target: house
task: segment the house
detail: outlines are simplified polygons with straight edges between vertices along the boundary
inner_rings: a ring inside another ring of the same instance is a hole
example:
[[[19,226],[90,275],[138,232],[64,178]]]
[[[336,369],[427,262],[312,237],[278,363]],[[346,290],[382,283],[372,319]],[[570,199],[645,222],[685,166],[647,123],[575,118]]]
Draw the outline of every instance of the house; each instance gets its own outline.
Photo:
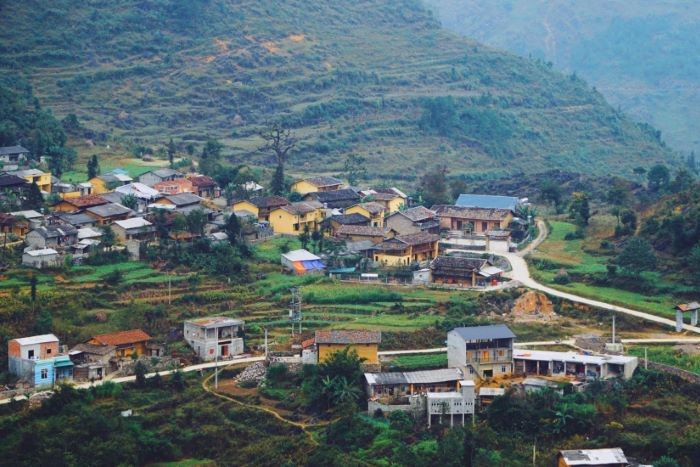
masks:
[[[584,379],[606,379],[616,377],[627,379],[631,378],[638,365],[638,357],[615,355],[588,355],[575,352],[562,352],[516,349],[513,353],[514,373],[521,375],[528,375],[558,377],[572,377]]]
[[[502,230],[507,229],[513,219],[513,212],[507,209],[487,208],[476,208],[445,205],[432,206],[432,208],[439,217],[441,229],[461,231],[472,233],[484,234],[493,230]]]
[[[319,202],[312,201],[306,202],[297,202],[277,208],[271,211],[269,218],[270,225],[275,234],[297,235],[307,229],[312,232],[318,228],[324,219],[325,210]]]
[[[98,225],[109,225],[118,220],[124,220],[129,218],[133,214],[132,210],[120,204],[114,203],[110,203],[91,207],[84,210],[86,214],[96,219]]]
[[[321,191],[308,193],[302,198],[306,201],[315,201],[319,202],[328,208],[335,209],[343,209],[354,205],[360,202],[360,195],[355,190],[348,188],[329,191]]]
[[[457,389],[459,381],[463,380],[462,372],[455,368],[407,372],[365,373],[366,388],[368,399],[373,400],[380,399],[384,397],[394,398],[425,394],[429,392],[448,392]]]
[[[184,321],[184,338],[200,359],[204,361],[210,361],[216,359],[227,359],[244,352],[244,341],[242,335],[244,328],[244,321],[227,317],[215,316]]]
[[[465,415],[475,415],[475,385],[473,381],[469,380],[463,380],[458,383],[459,386],[457,391],[443,392],[428,392],[426,404],[428,424],[430,428],[433,419],[437,416],[441,422],[444,416],[450,415],[450,426],[454,426],[454,416],[458,415],[458,420],[464,427],[465,423]]]
[[[100,194],[112,191],[118,187],[131,183],[133,180],[130,176],[118,170],[113,170],[112,172],[96,176],[88,181],[92,185],[92,194]]]
[[[132,329],[134,330],[123,331],[112,333],[97,335],[91,338],[87,343],[93,345],[116,346],[115,358],[125,358],[129,357],[133,354],[140,356],[146,354],[147,348],[147,344],[152,338],[141,329]]]
[[[373,260],[386,266],[407,266],[414,262],[428,261],[434,258],[438,255],[438,247],[439,235],[424,232],[416,234],[407,235],[386,239],[374,247],[373,252]]]
[[[179,178],[172,180],[159,182],[152,185],[152,187],[160,193],[165,194],[172,195],[184,193],[194,193],[194,188],[191,181],[185,178]]]
[[[362,215],[370,220],[370,225],[377,227],[384,227],[384,217],[386,210],[384,205],[374,202],[365,202],[347,208],[344,213],[349,214],[357,213]]]
[[[468,379],[482,379],[511,374],[513,367],[513,343],[515,336],[507,326],[500,324],[494,325],[456,328],[447,333],[448,361],[448,367],[460,368]]]
[[[620,448],[607,448],[603,449],[569,450],[560,451],[557,456],[557,467],[587,466],[608,467],[625,467],[630,465],[622,449]]]
[[[259,221],[269,221],[270,212],[273,210],[291,204],[288,200],[280,196],[261,196],[259,197],[254,197],[249,200],[245,200],[234,202],[232,207],[234,211],[247,211],[252,213],[257,216]]]
[[[211,177],[202,175],[196,175],[188,177],[193,187],[193,192],[199,196],[205,198],[215,198],[220,196],[220,190],[217,184]]]
[[[157,183],[168,182],[185,178],[184,174],[169,168],[162,168],[146,172],[138,177],[138,181],[141,183],[154,188]]]
[[[115,193],[119,193],[122,197],[131,195],[135,197],[140,201],[144,202],[144,204],[148,204],[163,196],[156,190],[142,183],[134,182],[117,187],[114,191]]]
[[[54,334],[46,334],[10,340],[8,344],[8,367],[10,373],[26,381],[31,385],[38,388],[52,386],[56,381],[72,379],[72,371],[73,365],[68,356],[59,354],[59,340]]]
[[[328,176],[319,176],[300,180],[292,184],[290,191],[300,193],[298,194],[305,195],[314,192],[326,192],[340,189],[343,183],[342,181],[334,177]]]
[[[116,356],[116,346],[110,345],[97,345],[85,343],[81,343],[72,348],[68,353],[71,360],[74,364],[73,377],[75,381],[89,381],[100,380],[109,373],[110,367],[110,360]]]
[[[25,266],[41,269],[49,267],[56,267],[60,265],[63,260],[57,251],[51,248],[46,248],[44,249],[28,250],[23,253],[22,260],[22,264]]]
[[[7,172],[8,175],[12,175],[24,179],[28,184],[36,183],[36,184],[42,192],[51,193],[51,189],[52,177],[50,172],[45,172],[38,169],[27,169],[21,170]]]
[[[380,204],[385,207],[386,213],[390,213],[397,212],[401,209],[406,206],[406,199],[395,193],[391,192],[377,192],[370,196],[371,201]]]
[[[103,234],[101,230],[90,227],[86,227],[78,229],[77,236],[79,241],[84,240],[95,240],[99,241]]]
[[[162,206],[172,206],[171,211],[185,213],[195,209],[205,209],[202,205],[204,199],[193,193],[180,193],[182,194],[167,195],[155,202],[155,204]]]
[[[398,211],[391,214],[385,218],[385,226],[391,228],[396,231],[398,235],[408,235],[422,232],[439,233],[439,221],[437,213],[422,206],[418,206],[402,211]]]
[[[45,219],[44,215],[34,210],[24,210],[11,212],[9,213],[16,218],[25,220],[29,222],[30,229],[35,229],[43,225]]]
[[[1,161],[6,168],[9,165],[23,165],[29,160],[30,151],[22,146],[17,145],[13,146],[0,147],[0,163]]]
[[[459,207],[508,210],[514,212],[520,204],[520,200],[516,197],[491,195],[469,194],[460,194],[454,205]]]
[[[340,351],[346,348],[356,352],[358,356],[365,359],[363,363],[364,366],[375,367],[379,366],[378,347],[381,342],[381,331],[339,330],[331,330],[329,331],[315,331],[314,344],[317,356],[317,361],[321,363],[327,360],[332,353]]]
[[[69,246],[77,242],[78,229],[70,225],[50,225],[46,226],[41,226],[29,232],[25,237],[25,243],[33,249],[56,248],[61,248]]]
[[[330,229],[331,235],[335,236],[340,226],[347,225],[360,225],[362,226],[369,225],[369,219],[363,215],[356,213],[351,214],[345,214],[333,215],[325,220],[325,224]]]
[[[381,243],[387,238],[393,237],[395,233],[389,229],[381,227],[375,227],[367,225],[341,225],[335,232],[335,236],[352,242],[363,241],[371,241],[374,245]]]
[[[676,332],[680,332],[683,330],[683,326],[684,314],[690,315],[690,326],[696,326],[698,322],[698,313],[700,309],[700,303],[696,302],[690,302],[692,303],[681,304],[677,305],[674,309],[676,314]]]
[[[0,232],[3,243],[10,236],[14,235],[19,238],[24,238],[30,229],[30,224],[28,220],[4,213],[0,213]]]
[[[79,229],[84,228],[90,227],[94,227],[97,223],[96,219],[82,212],[78,213],[54,212],[51,221],[54,222],[59,222],[64,224],[68,224]]]
[[[311,253],[304,249],[300,249],[281,254],[281,263],[289,270],[299,274],[304,274],[310,272],[322,272],[326,267],[319,257]]]
[[[156,226],[142,217],[129,218],[129,219],[116,221],[112,224],[112,228],[119,242],[123,243],[132,240],[146,241],[155,239]]]
[[[430,262],[431,278],[432,282],[442,284],[453,284],[470,287],[485,286],[491,284],[501,276],[503,270],[494,266],[487,259],[461,257],[457,256],[439,256]]]
[[[563,395],[563,389],[559,383],[542,378],[537,378],[529,377],[524,379],[521,383],[521,385],[526,393],[534,393],[539,392],[545,390],[551,390],[559,394],[559,395]]]
[[[19,199],[25,199],[30,188],[30,184],[23,178],[14,175],[0,174],[0,196],[5,197],[12,195]]]
[[[53,211],[64,212],[78,212],[87,208],[95,206],[103,205],[108,203],[108,200],[98,195],[88,195],[86,196],[82,196],[63,199],[52,207]]]

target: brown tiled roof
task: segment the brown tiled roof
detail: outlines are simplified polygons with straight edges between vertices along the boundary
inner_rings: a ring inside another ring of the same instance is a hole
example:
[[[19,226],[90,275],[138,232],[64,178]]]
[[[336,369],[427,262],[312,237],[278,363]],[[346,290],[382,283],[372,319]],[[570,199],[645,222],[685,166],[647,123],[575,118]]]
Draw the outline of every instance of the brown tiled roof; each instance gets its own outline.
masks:
[[[431,261],[430,265],[430,269],[437,273],[448,274],[446,273],[456,274],[475,271],[478,271],[488,263],[486,259],[445,256],[439,256]]]
[[[340,330],[332,330],[330,331],[315,331],[315,340],[316,344],[377,344],[381,343],[381,331],[362,331]]]
[[[431,242],[435,242],[439,240],[440,236],[436,234],[432,234],[427,232],[422,232],[413,234],[394,237],[398,240],[409,245],[417,245]]]
[[[379,192],[377,193],[371,195],[371,196],[374,200],[383,201],[390,201],[397,198],[401,198],[398,194],[392,193],[387,193]]]
[[[450,217],[473,220],[494,221],[501,221],[511,213],[511,211],[507,209],[477,208],[462,207],[450,205],[439,205],[431,207],[433,211],[437,212],[438,216],[445,217]]]
[[[309,202],[296,202],[291,204],[279,207],[282,209],[292,214],[297,215],[301,215],[311,213],[318,208]]]
[[[211,177],[202,175],[203,176],[193,176],[189,178],[193,186],[200,188],[205,187],[215,187],[217,184]]]
[[[335,215],[330,218],[330,220],[342,225],[365,225],[369,222],[368,218],[359,213],[352,213],[350,214]]]
[[[290,204],[288,200],[283,197],[279,196],[267,196],[265,197],[253,197],[249,200],[251,203],[259,208],[271,208],[283,206]]]
[[[113,345],[100,345],[85,343],[81,343],[70,349],[70,352],[83,352],[92,354],[97,355],[106,355],[116,350],[116,347]]]
[[[319,176],[305,179],[305,181],[317,187],[323,187],[337,185],[342,185],[342,180],[329,176]]]
[[[399,212],[414,222],[418,222],[435,218],[436,214],[435,212],[422,206],[418,206]]]
[[[310,338],[303,341],[302,342],[302,349],[306,349],[314,345],[315,344],[315,340],[314,338]]]
[[[106,204],[109,202],[107,200],[98,195],[87,195],[73,198],[69,198],[62,200],[65,202],[79,208],[84,208]]]
[[[113,345],[115,346],[140,342],[146,341],[151,339],[151,337],[141,329],[132,329],[134,330],[123,331],[112,333],[97,335],[92,338],[91,341],[103,345]]]
[[[683,312],[698,310],[700,309],[700,303],[696,302],[690,302],[692,303],[680,304],[675,307],[675,309],[676,309]]]
[[[365,225],[342,225],[335,231],[339,235],[356,235],[363,236],[384,237],[390,230],[385,228]]]
[[[374,202],[364,202],[366,203],[361,203],[355,206],[357,206],[361,207],[373,215],[379,214],[385,211],[386,209],[384,206],[378,203]]]

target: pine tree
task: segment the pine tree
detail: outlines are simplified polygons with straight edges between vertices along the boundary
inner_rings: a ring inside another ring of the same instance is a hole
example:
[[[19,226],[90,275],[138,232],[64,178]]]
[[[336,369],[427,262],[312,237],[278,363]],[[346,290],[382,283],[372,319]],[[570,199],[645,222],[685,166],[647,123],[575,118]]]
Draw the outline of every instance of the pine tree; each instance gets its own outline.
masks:
[[[35,181],[31,183],[26,199],[24,200],[23,207],[26,209],[38,210],[43,207],[44,201],[41,191]]]
[[[176,147],[174,142],[172,138],[171,137],[167,146],[167,151],[169,163],[171,168],[173,168],[174,164],[174,159],[176,152]]]
[[[100,174],[100,168],[97,155],[92,155],[87,164],[88,179],[92,179]]]

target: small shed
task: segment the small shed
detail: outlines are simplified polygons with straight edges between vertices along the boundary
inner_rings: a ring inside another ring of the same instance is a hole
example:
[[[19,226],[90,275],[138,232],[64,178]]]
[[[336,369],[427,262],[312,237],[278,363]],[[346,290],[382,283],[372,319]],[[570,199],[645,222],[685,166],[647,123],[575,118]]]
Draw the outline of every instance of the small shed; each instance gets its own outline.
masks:
[[[61,261],[61,259],[58,252],[51,248],[43,248],[45,249],[40,249],[25,251],[22,258],[22,263],[23,265],[40,269],[48,267],[55,267],[59,265]]]
[[[304,249],[299,249],[288,252],[281,255],[281,263],[288,269],[298,274],[303,274],[311,272],[322,272],[326,267],[321,258]]]

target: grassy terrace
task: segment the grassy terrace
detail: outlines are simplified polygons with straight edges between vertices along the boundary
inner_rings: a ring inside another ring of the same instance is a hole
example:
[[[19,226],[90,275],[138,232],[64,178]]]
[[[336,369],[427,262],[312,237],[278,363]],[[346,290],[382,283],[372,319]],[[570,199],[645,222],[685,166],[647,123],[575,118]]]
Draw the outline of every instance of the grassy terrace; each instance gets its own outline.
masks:
[[[692,355],[685,352],[670,345],[652,345],[647,347],[647,356],[649,360],[655,362],[673,366],[698,374],[700,374],[700,354],[696,354]],[[640,345],[628,347],[628,353],[636,356],[640,358],[640,365],[643,365],[642,360],[644,356],[644,346]]]
[[[583,296],[667,317],[674,317],[672,309],[678,301],[671,292],[648,296],[635,292],[609,287],[599,286],[576,281],[564,285],[554,283],[554,279],[559,269],[564,269],[573,277],[606,273],[606,264],[609,257],[590,253],[587,249],[591,240],[565,240],[566,235],[575,231],[576,227],[569,222],[553,221],[550,224],[550,235],[539,247],[530,261],[531,272],[534,278],[553,288]],[[671,291],[681,291],[684,287],[667,280],[658,272],[644,272],[643,277],[665,287]],[[541,263],[537,260],[547,260]]]

